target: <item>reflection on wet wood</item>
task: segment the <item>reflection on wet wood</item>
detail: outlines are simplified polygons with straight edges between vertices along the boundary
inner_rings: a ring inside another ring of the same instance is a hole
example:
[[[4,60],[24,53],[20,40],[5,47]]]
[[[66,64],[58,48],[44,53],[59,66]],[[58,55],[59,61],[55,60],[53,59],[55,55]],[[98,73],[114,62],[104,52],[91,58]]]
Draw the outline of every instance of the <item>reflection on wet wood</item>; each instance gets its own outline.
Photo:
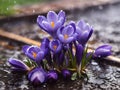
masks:
[[[35,45],[40,46],[40,42],[27,38],[19,35],[17,35],[13,33],[7,32],[1,29],[0,30],[0,36],[10,39],[20,42],[25,43],[31,45]],[[119,63],[120,63],[120,58],[118,58],[114,56],[109,56],[106,58],[105,59]],[[90,47],[88,52],[91,52],[95,50],[91,48]]]

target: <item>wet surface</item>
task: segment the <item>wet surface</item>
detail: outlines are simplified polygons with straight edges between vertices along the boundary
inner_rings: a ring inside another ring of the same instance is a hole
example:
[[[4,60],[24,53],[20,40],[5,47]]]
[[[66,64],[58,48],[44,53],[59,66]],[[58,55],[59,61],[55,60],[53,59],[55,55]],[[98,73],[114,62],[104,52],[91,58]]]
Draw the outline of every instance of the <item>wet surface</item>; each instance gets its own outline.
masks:
[[[112,63],[114,62],[108,63],[108,61],[100,60],[93,60],[87,68],[87,73],[89,77],[88,83],[87,81],[80,80],[72,81],[66,81],[60,80],[54,84],[42,85],[38,87],[33,87],[28,81],[25,76],[20,75],[12,74],[10,72],[9,66],[6,60],[11,57],[15,57],[23,60],[25,58],[20,50],[21,44],[13,44],[17,42],[10,42],[10,45],[14,46],[15,48],[12,49],[0,47],[0,90],[26,90],[28,89],[33,90],[80,90],[119,90],[120,86],[120,64],[116,66],[117,65]],[[77,22],[79,19],[83,19],[84,20],[94,27],[95,30],[93,36],[90,41],[90,46],[95,47],[96,47],[104,43],[105,44],[109,43],[108,44],[112,45],[113,49],[113,54],[117,56],[118,57],[120,57],[120,12],[119,7],[120,9],[120,4],[115,4],[117,5],[102,6],[91,8],[88,9],[83,11],[79,10],[71,11],[68,15],[67,21],[74,20]],[[7,23],[2,26],[2,27],[8,31],[13,32],[20,35],[37,40],[40,40],[42,37],[45,37],[45,35],[43,36],[43,32],[39,31],[40,30],[38,26],[32,22],[22,21],[18,21],[20,22]],[[37,33],[40,32],[39,34]]]

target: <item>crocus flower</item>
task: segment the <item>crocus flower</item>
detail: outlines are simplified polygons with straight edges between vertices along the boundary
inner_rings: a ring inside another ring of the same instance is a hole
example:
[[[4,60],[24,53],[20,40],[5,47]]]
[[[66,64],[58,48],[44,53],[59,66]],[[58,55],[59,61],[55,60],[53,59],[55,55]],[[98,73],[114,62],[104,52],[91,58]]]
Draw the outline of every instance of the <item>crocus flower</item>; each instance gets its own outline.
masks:
[[[41,61],[44,57],[45,56],[45,52],[41,49],[39,48],[41,47],[33,46],[25,46],[27,45],[23,46],[23,50],[26,55],[31,59],[37,62],[41,62]]]
[[[76,55],[75,53],[76,58],[76,62],[78,66],[79,66],[83,56],[83,53],[84,49],[82,45],[81,44],[77,44],[79,45],[76,45]]]
[[[111,55],[111,51],[112,47],[108,45],[103,45],[99,47],[98,47],[95,51],[93,55],[95,56],[93,57],[106,57],[110,55]]]
[[[62,46],[59,40],[56,39],[52,40],[49,44],[49,48],[53,51],[51,52],[57,53],[61,51],[62,47]]]
[[[28,48],[31,46],[29,45],[24,45],[22,48],[23,53],[26,53]]]
[[[37,19],[37,22],[40,27],[41,28],[50,34],[51,36],[56,37],[56,35],[55,35],[57,30],[64,24],[65,20],[65,12],[61,10],[58,14],[58,15],[53,11],[49,11],[47,15],[47,18],[43,16],[39,15]]]
[[[47,75],[47,79],[49,83],[57,81],[58,77],[58,75],[56,71],[54,70],[50,70]]]
[[[90,24],[87,24],[83,21],[82,20],[78,22],[76,26],[76,31],[78,34],[77,38],[78,42],[84,46],[87,42],[91,36],[93,32],[93,30],[91,26],[88,25]]]
[[[71,77],[71,72],[69,70],[65,69],[64,68],[61,72],[63,77],[66,79],[70,79]]]
[[[71,42],[75,40],[77,35],[76,30],[75,23],[74,22],[70,22],[69,24],[60,28],[57,32],[58,37],[61,42],[65,44],[71,43]]]
[[[34,69],[28,73],[28,78],[31,83],[35,85],[38,85],[44,83],[46,80],[46,75],[47,75],[45,71],[43,69],[39,68],[36,68]]]
[[[11,57],[8,61],[11,66],[13,67],[12,70],[20,72],[26,72],[30,70],[30,69],[25,63],[20,60],[12,58]]]

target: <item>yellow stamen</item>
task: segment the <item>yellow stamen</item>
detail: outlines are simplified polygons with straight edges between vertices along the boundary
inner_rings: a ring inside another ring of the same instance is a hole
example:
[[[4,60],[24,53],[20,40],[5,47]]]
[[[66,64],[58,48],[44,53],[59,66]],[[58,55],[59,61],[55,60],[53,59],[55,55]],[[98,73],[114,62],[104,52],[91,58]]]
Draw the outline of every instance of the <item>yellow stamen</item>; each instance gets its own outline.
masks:
[[[55,24],[56,23],[52,22],[51,23],[52,28],[54,28]]]
[[[64,36],[65,41],[68,37],[68,35],[66,33]]]
[[[32,52],[33,57],[36,58],[37,56],[38,55],[34,52]]]
[[[57,45],[55,45],[52,47],[56,50],[57,49]]]

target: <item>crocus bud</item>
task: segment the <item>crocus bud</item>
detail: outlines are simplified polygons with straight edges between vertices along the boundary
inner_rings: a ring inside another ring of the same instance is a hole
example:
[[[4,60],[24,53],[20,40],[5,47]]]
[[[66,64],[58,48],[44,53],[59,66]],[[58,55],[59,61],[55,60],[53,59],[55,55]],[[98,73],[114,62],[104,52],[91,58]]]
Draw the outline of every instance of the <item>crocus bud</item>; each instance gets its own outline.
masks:
[[[93,32],[93,28],[88,24],[87,24],[82,20],[81,20],[77,23],[76,28],[76,30],[78,34],[77,38],[78,42],[84,46],[87,42],[91,36]]]
[[[58,77],[58,75],[56,71],[54,70],[50,70],[52,71],[49,71],[47,75],[47,79],[49,83],[57,81]]]
[[[63,74],[61,75],[65,78],[63,79],[70,79],[71,77],[71,72],[69,70],[65,69],[63,69],[61,73]]]
[[[43,69],[39,68],[36,68],[34,69],[28,73],[28,78],[30,82],[34,85],[39,85],[45,82],[46,80],[46,73]]]
[[[49,40],[48,38],[44,38],[43,40],[42,38],[41,47],[41,48],[45,48],[43,49],[48,48]]]
[[[78,66],[80,65],[83,55],[84,48],[83,47],[81,44],[77,44],[79,45],[76,45],[76,55],[75,53],[76,58],[76,62]]]
[[[20,60],[12,58],[11,57],[8,61],[11,66],[12,66],[12,70],[19,72],[26,72],[30,70],[30,69],[25,63]]]
[[[93,57],[106,57],[110,55],[111,55],[111,51],[112,47],[108,45],[103,45],[99,47],[98,47],[95,51],[93,55],[95,56]]]

